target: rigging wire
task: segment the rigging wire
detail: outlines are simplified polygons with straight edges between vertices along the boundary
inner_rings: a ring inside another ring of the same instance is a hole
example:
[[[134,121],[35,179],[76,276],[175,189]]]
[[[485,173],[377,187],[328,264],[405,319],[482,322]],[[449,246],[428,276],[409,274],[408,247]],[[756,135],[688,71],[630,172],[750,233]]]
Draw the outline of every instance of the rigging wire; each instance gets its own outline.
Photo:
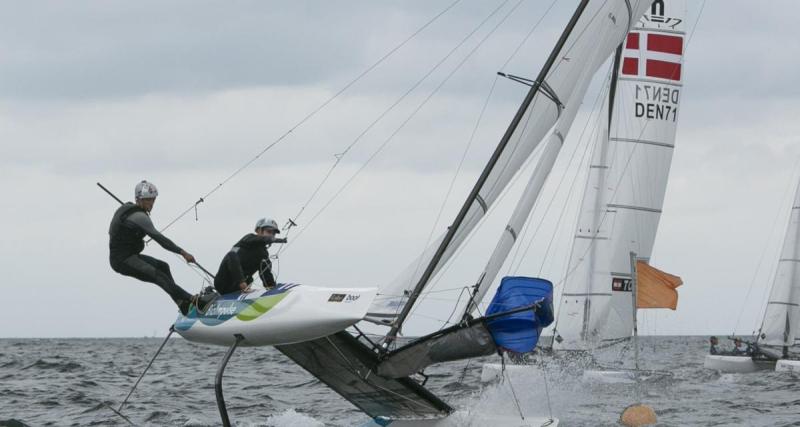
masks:
[[[186,215],[197,208],[198,204],[202,203],[210,196],[258,160],[261,156],[284,140],[295,130],[303,125],[326,107],[351,87],[376,68],[441,17],[458,4],[462,0],[455,0],[426,22],[409,36],[391,49],[354,78],[297,122],[280,136],[267,145],[253,157],[243,164],[227,177],[201,197],[178,216],[161,229],[162,232],[174,224]]]
[[[383,142],[355,172],[337,190],[311,218],[301,230],[296,235],[292,243],[285,245],[286,249],[299,239],[299,238],[327,209],[349,186],[360,174],[395,137],[438,92],[467,61],[499,27],[511,14],[510,11],[493,29],[478,42],[456,66],[423,100]],[[441,65],[453,53],[470,38],[504,6],[510,0],[505,0],[454,48],[437,66]],[[520,0],[512,9],[511,11],[515,10],[523,0]]]
[[[442,204],[434,224],[434,228],[428,237],[425,247],[429,244],[435,230],[436,224],[438,224],[464,162],[467,154],[473,142],[489,102],[494,92],[496,84],[499,76],[495,75],[493,82],[471,134],[466,147],[459,162],[457,169],[446,193],[445,201]],[[306,208],[317,195],[343,157],[352,147],[356,140],[341,153],[336,155],[336,160],[312,194],[294,218],[295,221]],[[558,0],[553,0],[539,19],[531,28],[525,36],[517,45],[513,52],[508,57],[503,64],[500,69],[504,69],[517,54],[543,20],[549,13]],[[438,64],[433,68],[435,69],[442,63],[483,25],[492,16],[508,2],[506,1],[499,6],[477,27]],[[523,0],[520,0],[484,39],[473,50],[468,57],[505,22],[512,12],[519,7]],[[432,69],[423,79],[423,80],[433,72]],[[281,248],[282,251],[286,246]],[[363,136],[363,132],[359,137]]]
[[[521,420],[526,420],[520,404],[520,401],[513,386],[510,376],[505,368],[505,358],[501,354],[502,366],[502,370],[506,381],[508,382],[510,391],[511,391],[515,405],[519,413]]]
[[[537,353],[539,353],[541,369],[544,381],[547,406],[548,406],[548,413],[551,420],[553,419],[553,415],[551,398],[549,390],[549,383],[547,375],[547,364],[545,360],[544,356],[541,351]]]
[[[496,8],[476,27],[469,33],[430,69],[386,109],[380,114],[349,143],[341,153],[334,154],[335,160],[327,172],[306,201],[302,206],[297,214],[292,218],[292,222],[296,222],[308,206],[313,201],[329,179],[342,160],[359,141],[376,125],[400,104],[440,67],[465,43],[487,22],[503,7],[507,4],[509,0],[505,0]]]

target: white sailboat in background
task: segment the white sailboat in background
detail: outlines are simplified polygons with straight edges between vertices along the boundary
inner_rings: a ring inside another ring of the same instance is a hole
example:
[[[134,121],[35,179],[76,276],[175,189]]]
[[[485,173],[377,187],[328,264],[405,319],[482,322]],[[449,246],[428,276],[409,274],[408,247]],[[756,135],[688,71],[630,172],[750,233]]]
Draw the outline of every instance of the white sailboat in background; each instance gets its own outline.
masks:
[[[710,354],[705,357],[704,367],[724,372],[744,373],[773,368],[778,371],[800,372],[800,356],[797,352],[797,345],[800,340],[800,183],[798,183],[791,208],[791,213],[784,237],[783,244],[769,296],[763,320],[751,355]]]
[[[590,350],[614,341],[630,339],[634,331],[636,309],[676,308],[678,279],[656,273],[649,263],[661,214],[674,147],[682,85],[682,57],[684,48],[686,1],[671,0],[654,3],[630,34],[618,55],[618,72],[609,95],[611,109],[608,130],[599,132],[589,171],[565,283],[554,331],[553,350]],[[639,301],[634,302],[632,286],[635,282]],[[631,261],[631,252],[637,255],[636,269]],[[639,280],[632,280],[635,270],[640,270]]]
[[[552,347],[555,353],[590,353],[596,349],[636,338],[636,309],[676,308],[678,296],[675,289],[682,284],[680,278],[663,272],[649,265],[664,198],[674,148],[682,86],[682,69],[685,33],[686,0],[655,1],[631,31],[615,56],[614,69],[595,135],[596,141],[590,164],[563,290],[558,308]],[[586,369],[584,375],[612,378],[630,377],[634,371]],[[487,380],[497,377],[501,366],[489,364],[482,377]]]

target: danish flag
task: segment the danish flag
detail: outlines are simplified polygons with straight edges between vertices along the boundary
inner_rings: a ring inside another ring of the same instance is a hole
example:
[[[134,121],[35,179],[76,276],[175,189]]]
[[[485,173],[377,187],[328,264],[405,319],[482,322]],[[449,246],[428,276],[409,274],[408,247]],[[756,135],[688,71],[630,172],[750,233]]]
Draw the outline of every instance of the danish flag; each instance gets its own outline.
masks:
[[[676,81],[681,81],[681,66],[683,50],[683,35],[670,35],[645,32],[632,32],[628,34],[623,55],[622,67],[621,71],[623,75],[658,78]]]

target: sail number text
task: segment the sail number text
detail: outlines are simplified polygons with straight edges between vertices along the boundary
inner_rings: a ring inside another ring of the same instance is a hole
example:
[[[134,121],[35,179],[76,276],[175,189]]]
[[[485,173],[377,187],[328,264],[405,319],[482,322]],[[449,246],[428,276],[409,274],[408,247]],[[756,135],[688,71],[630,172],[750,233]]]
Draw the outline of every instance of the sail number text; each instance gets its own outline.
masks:
[[[680,88],[671,88],[666,86],[645,84],[636,84],[635,95],[635,114],[637,118],[655,119],[675,122],[677,117],[677,108],[680,95]]]

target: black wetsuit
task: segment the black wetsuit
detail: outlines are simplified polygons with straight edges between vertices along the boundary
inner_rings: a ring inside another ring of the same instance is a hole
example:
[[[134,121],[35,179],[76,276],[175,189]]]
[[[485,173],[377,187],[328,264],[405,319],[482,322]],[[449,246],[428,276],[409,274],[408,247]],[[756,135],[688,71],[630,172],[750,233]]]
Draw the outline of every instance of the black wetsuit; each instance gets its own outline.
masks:
[[[251,233],[246,235],[235,244],[222,260],[214,281],[215,289],[222,294],[232,293],[240,290],[239,284],[245,281],[248,285],[253,282],[253,274],[258,273],[265,288],[270,288],[276,285],[272,271],[272,267],[267,248],[275,239],[271,237],[260,236]]]
[[[141,254],[145,246],[144,241],[145,236],[149,236],[166,250],[180,254],[183,250],[162,234],[156,230],[152,222],[146,212],[136,204],[128,202],[124,204],[114,213],[109,230],[110,240],[110,264],[113,270],[123,275],[133,277],[145,282],[154,283],[163,289],[179,306],[188,304],[192,296],[177,285],[171,275],[170,269],[167,263],[152,257]]]

